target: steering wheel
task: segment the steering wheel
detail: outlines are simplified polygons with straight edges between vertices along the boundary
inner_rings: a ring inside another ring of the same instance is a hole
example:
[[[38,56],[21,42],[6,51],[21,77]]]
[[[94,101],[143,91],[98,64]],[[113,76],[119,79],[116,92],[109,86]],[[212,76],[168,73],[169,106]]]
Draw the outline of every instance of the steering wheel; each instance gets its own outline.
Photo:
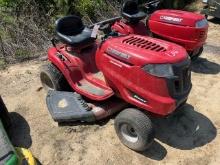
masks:
[[[144,7],[148,14],[151,14],[160,7],[160,4],[164,1],[162,0],[148,0],[147,2],[143,4]]]

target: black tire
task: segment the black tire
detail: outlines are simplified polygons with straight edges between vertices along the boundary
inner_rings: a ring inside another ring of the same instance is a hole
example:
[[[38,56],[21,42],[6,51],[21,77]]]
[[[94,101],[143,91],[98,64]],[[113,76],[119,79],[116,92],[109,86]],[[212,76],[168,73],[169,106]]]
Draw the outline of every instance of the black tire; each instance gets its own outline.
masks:
[[[124,145],[133,150],[138,151],[143,151],[149,148],[152,143],[154,139],[155,134],[154,132],[153,125],[149,117],[144,113],[139,110],[132,108],[128,108],[119,113],[117,117],[115,118],[115,122],[114,124],[116,132],[120,140]]]
[[[198,58],[202,53],[204,48],[203,49],[203,45],[199,50],[197,54],[193,55],[191,58],[192,61],[196,61]]]
[[[5,129],[7,130],[7,127],[8,129],[11,125],[11,119],[8,111],[0,95],[0,119],[2,122]]]
[[[69,85],[64,76],[53,64],[49,63],[50,64],[44,65],[42,66],[40,74],[40,79],[43,87],[46,91],[50,90],[65,91],[66,91],[70,89]]]

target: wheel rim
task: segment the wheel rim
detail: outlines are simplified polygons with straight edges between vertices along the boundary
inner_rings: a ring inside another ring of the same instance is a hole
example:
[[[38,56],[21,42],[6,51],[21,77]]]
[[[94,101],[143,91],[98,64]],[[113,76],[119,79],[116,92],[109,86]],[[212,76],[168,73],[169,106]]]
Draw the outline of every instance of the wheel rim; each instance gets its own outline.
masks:
[[[138,140],[138,136],[135,130],[131,125],[127,124],[122,124],[120,130],[123,137],[128,141],[132,143],[136,143]]]
[[[53,83],[49,76],[47,74],[43,73],[41,73],[41,81],[43,85],[46,90],[54,90],[54,88],[55,88]]]

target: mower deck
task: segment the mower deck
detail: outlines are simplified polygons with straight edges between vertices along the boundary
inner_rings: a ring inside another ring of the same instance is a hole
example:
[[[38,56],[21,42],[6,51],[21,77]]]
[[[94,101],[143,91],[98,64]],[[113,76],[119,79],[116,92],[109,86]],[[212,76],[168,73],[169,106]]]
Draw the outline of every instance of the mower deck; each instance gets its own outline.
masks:
[[[95,117],[86,103],[83,104],[83,100],[84,101],[79,94],[75,93],[67,92],[49,91],[47,96],[46,101],[50,114],[51,114],[54,121],[61,122],[81,121],[84,121],[89,122],[95,120]]]
[[[48,92],[48,94],[46,100],[49,111],[54,121],[61,123],[64,122],[73,122],[77,121],[84,122],[95,122],[95,121],[103,119],[116,113],[120,111],[127,106],[127,103],[118,98],[112,98],[107,100],[103,103],[102,104],[98,102],[88,103],[77,93],[68,92],[52,91],[52,90]]]

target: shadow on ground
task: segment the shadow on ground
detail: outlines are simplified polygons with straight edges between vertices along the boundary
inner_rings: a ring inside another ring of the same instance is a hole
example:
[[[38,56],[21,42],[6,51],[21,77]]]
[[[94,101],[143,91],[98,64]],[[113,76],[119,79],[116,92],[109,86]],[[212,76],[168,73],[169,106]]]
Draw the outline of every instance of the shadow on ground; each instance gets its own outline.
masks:
[[[216,135],[217,135],[217,131],[215,127],[211,121],[206,117],[200,113],[194,110],[193,106],[186,104],[179,112],[174,115],[169,117],[170,118],[158,118],[153,121],[155,123],[156,131],[156,138],[160,141],[169,145],[175,148],[183,150],[190,150],[194,148],[203,146],[215,139]]]
[[[141,152],[139,153],[147,157],[148,158],[159,161],[164,159],[165,158],[167,154],[167,150],[159,143],[156,141],[154,141],[151,147],[147,150],[143,152]]]
[[[208,21],[213,23],[216,24],[220,24],[220,19],[218,18],[213,17],[209,19],[208,20]]]
[[[216,63],[206,60],[208,59],[202,58],[201,57],[196,60],[197,61],[192,62],[192,71],[196,73],[211,74],[218,74],[220,71],[220,65]]]
[[[106,118],[108,119],[104,119],[100,121],[88,122],[73,121],[71,122],[62,122],[58,123],[58,126],[62,127],[69,126],[73,127],[76,126],[88,126],[92,125],[103,126],[107,124],[110,120],[112,118]]]
[[[35,157],[36,163],[36,165],[44,165],[36,158]]]
[[[12,121],[12,125],[9,130],[9,136],[13,145],[17,147],[30,148],[32,144],[32,140],[30,134],[30,127],[28,123],[25,118],[20,115],[19,113],[13,112],[9,114],[11,115],[10,116]]]

